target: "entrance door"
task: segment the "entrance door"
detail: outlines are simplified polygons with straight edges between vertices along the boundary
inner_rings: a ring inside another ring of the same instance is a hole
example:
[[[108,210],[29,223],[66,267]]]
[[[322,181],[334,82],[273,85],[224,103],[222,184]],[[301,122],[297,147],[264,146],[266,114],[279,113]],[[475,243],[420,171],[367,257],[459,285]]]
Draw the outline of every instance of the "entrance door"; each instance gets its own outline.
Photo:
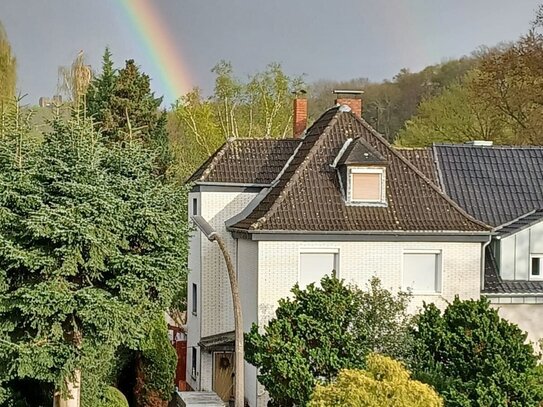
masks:
[[[233,396],[234,376],[234,358],[232,352],[216,352],[214,355],[214,372],[213,391],[225,402],[230,400]]]

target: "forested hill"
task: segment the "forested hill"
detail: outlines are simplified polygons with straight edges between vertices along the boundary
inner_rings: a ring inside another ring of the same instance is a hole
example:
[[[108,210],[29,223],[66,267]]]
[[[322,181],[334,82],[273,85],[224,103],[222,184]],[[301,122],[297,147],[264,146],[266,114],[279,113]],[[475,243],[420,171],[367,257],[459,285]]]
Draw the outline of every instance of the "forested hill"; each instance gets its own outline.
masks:
[[[392,141],[407,120],[414,116],[421,101],[441,94],[447,87],[461,82],[467,72],[475,67],[480,56],[477,52],[472,55],[429,66],[419,72],[412,73],[407,69],[403,69],[392,79],[377,83],[364,78],[353,79],[346,81],[322,80],[309,84],[309,114],[311,118],[316,118],[326,109],[333,105],[335,97],[332,92],[335,89],[355,89],[364,91],[363,100],[364,107],[363,116],[373,127]]]

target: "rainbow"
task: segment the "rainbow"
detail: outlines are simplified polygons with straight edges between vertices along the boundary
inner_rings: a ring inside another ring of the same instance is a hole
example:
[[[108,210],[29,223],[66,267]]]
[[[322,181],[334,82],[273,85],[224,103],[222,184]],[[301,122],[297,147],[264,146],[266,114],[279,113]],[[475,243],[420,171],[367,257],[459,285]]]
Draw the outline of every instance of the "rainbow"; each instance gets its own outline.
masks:
[[[126,14],[134,32],[138,37],[145,50],[149,60],[153,63],[159,75],[158,79],[165,90],[165,100],[171,102],[175,101],[183,94],[190,90],[193,82],[188,68],[184,63],[179,47],[179,43],[174,42],[174,36],[169,31],[159,12],[154,5],[154,1],[146,0],[118,0],[125,15]]]

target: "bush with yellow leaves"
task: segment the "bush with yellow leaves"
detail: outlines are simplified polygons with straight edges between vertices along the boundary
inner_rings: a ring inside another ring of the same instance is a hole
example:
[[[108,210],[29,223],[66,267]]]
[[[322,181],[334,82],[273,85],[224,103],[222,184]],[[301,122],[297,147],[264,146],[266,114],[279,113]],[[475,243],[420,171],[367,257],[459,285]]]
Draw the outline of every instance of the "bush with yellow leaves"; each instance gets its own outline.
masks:
[[[384,406],[407,407],[443,407],[443,401],[437,393],[429,386],[410,378],[410,373],[401,363],[383,355],[372,353],[367,356],[367,370],[355,370],[347,369],[340,371],[335,381],[328,385],[317,385],[308,407],[342,406],[347,407],[380,407]]]

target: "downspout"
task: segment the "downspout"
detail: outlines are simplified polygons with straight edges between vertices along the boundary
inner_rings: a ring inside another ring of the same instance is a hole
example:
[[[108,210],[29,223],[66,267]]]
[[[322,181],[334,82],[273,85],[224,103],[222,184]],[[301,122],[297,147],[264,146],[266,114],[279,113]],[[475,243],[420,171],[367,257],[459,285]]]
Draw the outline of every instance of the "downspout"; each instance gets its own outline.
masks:
[[[482,245],[481,256],[481,265],[480,286],[480,292],[482,292],[484,288],[484,282],[485,268],[486,248],[491,242],[492,240],[492,235],[489,235],[489,237],[488,241],[483,243]]]

